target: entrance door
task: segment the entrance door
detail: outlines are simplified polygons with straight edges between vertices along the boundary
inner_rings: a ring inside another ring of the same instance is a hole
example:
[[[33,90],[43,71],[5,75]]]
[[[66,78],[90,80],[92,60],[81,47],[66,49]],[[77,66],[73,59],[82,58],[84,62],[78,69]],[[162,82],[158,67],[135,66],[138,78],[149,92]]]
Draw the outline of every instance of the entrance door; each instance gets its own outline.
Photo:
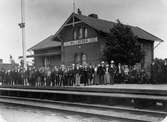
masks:
[[[77,64],[81,64],[81,57],[80,53],[76,53],[74,56],[74,63]]]
[[[83,54],[81,55],[82,59],[82,65],[87,65],[87,55],[85,54]]]
[[[74,63],[77,64],[87,65],[87,55],[83,53],[76,53],[74,56]]]

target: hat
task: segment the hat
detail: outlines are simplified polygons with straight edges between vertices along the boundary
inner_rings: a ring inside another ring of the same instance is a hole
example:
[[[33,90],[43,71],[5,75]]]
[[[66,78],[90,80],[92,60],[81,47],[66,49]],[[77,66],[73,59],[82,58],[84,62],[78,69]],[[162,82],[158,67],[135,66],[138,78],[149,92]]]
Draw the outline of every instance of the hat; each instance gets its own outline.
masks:
[[[107,67],[110,65],[106,64],[106,68]]]
[[[111,63],[114,63],[113,59],[112,61],[111,59]]]

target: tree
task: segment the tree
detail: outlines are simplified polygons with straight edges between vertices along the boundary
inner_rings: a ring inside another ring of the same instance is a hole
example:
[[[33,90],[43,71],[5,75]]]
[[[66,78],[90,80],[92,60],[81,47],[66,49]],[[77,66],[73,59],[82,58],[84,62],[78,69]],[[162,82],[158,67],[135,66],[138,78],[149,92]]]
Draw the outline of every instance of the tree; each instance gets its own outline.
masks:
[[[105,47],[103,53],[103,60],[107,61],[109,64],[111,60],[114,60],[118,65],[118,63],[125,64],[131,66],[135,65],[136,63],[140,62],[143,56],[143,54],[141,50],[140,43],[139,45],[138,39],[133,33],[130,26],[122,24],[118,19],[117,22],[112,29],[111,29],[109,34],[103,33],[103,36],[105,36]]]
[[[167,77],[166,73],[167,75],[167,66],[165,62],[166,62],[166,59],[162,60],[164,59],[161,59],[155,58],[152,65],[152,81],[155,83],[159,83],[157,84],[164,83],[166,84],[167,82],[166,81]]]

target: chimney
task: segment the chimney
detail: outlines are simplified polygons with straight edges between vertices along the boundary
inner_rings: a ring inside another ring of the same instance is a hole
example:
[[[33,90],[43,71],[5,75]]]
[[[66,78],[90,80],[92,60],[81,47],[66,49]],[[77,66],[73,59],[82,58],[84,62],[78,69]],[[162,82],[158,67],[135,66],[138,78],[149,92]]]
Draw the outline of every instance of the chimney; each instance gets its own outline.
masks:
[[[91,14],[90,14],[87,16],[98,19],[98,15],[93,13]]]
[[[82,11],[78,8],[78,14],[81,15],[82,15]]]

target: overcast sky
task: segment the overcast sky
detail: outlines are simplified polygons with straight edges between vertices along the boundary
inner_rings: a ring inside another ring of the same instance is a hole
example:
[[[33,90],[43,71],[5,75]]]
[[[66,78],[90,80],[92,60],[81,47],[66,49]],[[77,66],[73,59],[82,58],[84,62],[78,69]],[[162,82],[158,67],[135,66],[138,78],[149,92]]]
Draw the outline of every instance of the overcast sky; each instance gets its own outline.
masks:
[[[107,20],[114,21],[119,18],[121,22],[131,25],[138,26],[155,35],[159,37],[165,41],[158,47],[154,51],[155,57],[162,58],[167,58],[167,0],[75,0],[76,8],[80,8],[83,14],[87,15],[91,13],[95,13],[98,14],[99,18],[105,19]],[[49,36],[56,33],[56,32],[72,12],[72,0],[25,0],[26,4],[26,49],[30,48],[30,47]],[[10,53],[14,59],[18,61],[18,56],[22,55],[21,32],[17,24],[20,22],[20,0],[0,0],[0,58],[4,59],[8,63]]]

